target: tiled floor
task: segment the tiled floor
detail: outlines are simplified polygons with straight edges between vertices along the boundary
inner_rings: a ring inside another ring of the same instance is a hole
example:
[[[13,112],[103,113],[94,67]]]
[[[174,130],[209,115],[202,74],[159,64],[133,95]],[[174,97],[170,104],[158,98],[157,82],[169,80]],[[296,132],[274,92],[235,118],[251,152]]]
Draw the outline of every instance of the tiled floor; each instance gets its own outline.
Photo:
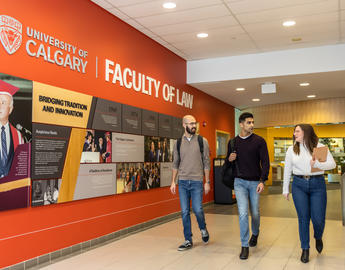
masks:
[[[340,201],[340,190],[328,190],[328,213],[324,238],[324,249],[321,255],[316,252],[314,240],[311,236],[310,263],[306,264],[301,263],[299,259],[301,253],[298,235],[297,220],[292,200],[288,202],[279,195],[266,195],[261,197],[261,229],[257,248],[250,248],[250,258],[245,261],[239,260],[240,245],[238,219],[236,205],[211,205],[205,209],[208,228],[211,237],[208,246],[201,243],[201,238],[194,215],[192,218],[194,235],[194,247],[190,250],[182,252],[177,251],[177,246],[183,242],[181,218],[133,235],[78,255],[47,266],[41,269],[52,270],[81,269],[85,270],[136,269],[181,269],[185,270],[192,269],[229,269],[233,270],[240,269],[263,269],[267,270],[290,269],[296,270],[301,269],[345,269],[345,227],[342,226],[339,199]],[[311,227],[311,235],[313,231]]]

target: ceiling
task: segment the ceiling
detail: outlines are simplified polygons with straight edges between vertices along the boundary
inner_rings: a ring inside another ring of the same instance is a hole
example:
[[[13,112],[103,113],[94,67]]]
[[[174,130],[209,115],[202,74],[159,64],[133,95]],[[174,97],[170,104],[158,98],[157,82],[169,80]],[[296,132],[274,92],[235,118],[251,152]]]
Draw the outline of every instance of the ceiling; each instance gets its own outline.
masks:
[[[345,0],[168,0],[177,4],[176,8],[172,10],[163,9],[162,5],[166,0],[92,0],[92,1],[188,61],[202,59],[257,53],[279,50],[284,50],[345,43]],[[323,73],[266,78],[192,84],[193,86],[236,107],[241,108],[301,100],[306,100],[306,93],[314,94],[319,98],[324,98],[345,96],[344,72],[329,72]],[[277,95],[271,94],[261,95],[260,90],[260,84],[268,81],[277,82]],[[296,25],[288,28],[281,26],[284,20],[296,20]],[[311,86],[302,89],[297,83],[308,80]],[[197,38],[196,33],[207,32],[209,36],[204,39]],[[245,87],[246,91],[240,92],[234,91],[235,87]],[[261,102],[255,103],[250,100],[256,97],[260,98]],[[301,41],[291,41],[299,37]]]
[[[329,72],[306,74],[302,74],[287,76],[280,76],[263,78],[247,79],[221,82],[201,83],[191,84],[195,87],[205,92],[210,93],[217,98],[240,109],[251,107],[289,102],[307,100],[312,100],[307,95],[316,95],[317,99],[335,98],[340,97],[345,97],[345,71],[338,71],[336,72]],[[276,83],[276,94],[261,94],[261,84],[265,83],[270,82]],[[308,86],[302,87],[298,84],[306,81],[311,84]],[[236,91],[236,87],[244,87],[247,91]],[[261,102],[255,102],[251,100],[254,98],[259,98]],[[329,88],[331,84],[333,88]]]

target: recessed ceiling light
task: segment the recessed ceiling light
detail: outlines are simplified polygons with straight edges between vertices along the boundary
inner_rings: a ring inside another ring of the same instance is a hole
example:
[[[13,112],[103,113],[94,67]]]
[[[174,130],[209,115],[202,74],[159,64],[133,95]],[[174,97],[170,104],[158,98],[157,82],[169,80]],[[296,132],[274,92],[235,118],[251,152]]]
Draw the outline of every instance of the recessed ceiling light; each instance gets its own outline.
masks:
[[[252,101],[257,102],[261,100],[257,98],[253,98],[255,99],[252,99]]]
[[[206,33],[198,33],[197,36],[199,38],[204,38],[208,37],[208,34]]]
[[[311,84],[307,82],[303,82],[303,83],[298,84],[301,86],[309,86]]]
[[[294,26],[296,23],[297,22],[290,20],[292,21],[287,21],[283,22],[283,26],[288,27]]]
[[[167,9],[172,9],[176,7],[176,3],[172,2],[167,2],[163,4],[163,7]]]
[[[307,98],[315,98],[317,96],[315,95],[308,95]]]
[[[244,91],[246,89],[242,87],[238,87],[240,88],[236,88],[236,91]]]

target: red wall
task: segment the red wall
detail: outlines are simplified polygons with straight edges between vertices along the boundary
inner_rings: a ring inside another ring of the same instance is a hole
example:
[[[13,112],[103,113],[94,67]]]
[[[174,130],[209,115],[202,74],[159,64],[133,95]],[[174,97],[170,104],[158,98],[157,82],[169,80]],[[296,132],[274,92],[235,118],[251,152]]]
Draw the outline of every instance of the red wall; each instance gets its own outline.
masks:
[[[200,126],[200,133],[210,141],[211,159],[215,157],[215,130],[217,129],[234,133],[234,108],[186,84],[186,61],[176,55],[91,2],[86,0],[55,0],[1,0],[1,14],[10,16],[20,21],[23,25],[23,43],[17,52],[9,56],[0,43],[0,72],[49,84],[71,90],[178,117],[192,113],[200,123],[206,121],[206,127]],[[0,268],[13,264],[121,229],[139,223],[174,212],[179,211],[178,197],[170,194],[169,188],[158,189],[78,201],[64,204],[0,212],[0,229]],[[161,96],[157,98],[145,95],[105,81],[104,76],[104,58],[120,63],[122,68],[128,67],[194,95],[193,109],[191,110],[163,100]],[[82,48],[88,51],[88,59],[87,73],[83,74],[56,65],[27,55],[25,48],[27,26],[31,27]],[[213,184],[210,194],[205,197],[205,201],[213,201]],[[95,77],[96,55],[99,62],[98,68],[99,76]]]

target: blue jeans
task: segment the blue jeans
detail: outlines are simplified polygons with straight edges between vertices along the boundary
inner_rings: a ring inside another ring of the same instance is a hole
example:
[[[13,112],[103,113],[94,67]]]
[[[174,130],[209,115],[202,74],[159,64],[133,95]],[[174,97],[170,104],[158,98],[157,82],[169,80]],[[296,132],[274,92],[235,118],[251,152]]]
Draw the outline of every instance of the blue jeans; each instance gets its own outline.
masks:
[[[234,187],[237,203],[239,215],[240,234],[241,242],[242,247],[248,247],[249,235],[248,209],[248,203],[250,203],[251,214],[252,218],[251,220],[252,234],[257,235],[259,234],[260,221],[259,204],[259,194],[256,192],[259,181],[250,181],[239,178],[235,178]]]
[[[314,231],[314,239],[321,239],[324,231],[327,200],[326,186],[324,178],[325,176],[321,175],[312,177],[308,180],[295,176],[293,178],[292,189],[292,193],[293,199],[297,213],[298,217],[299,227],[299,233],[301,244],[301,249],[309,249],[309,241],[310,243],[309,231],[310,219],[312,220]]]
[[[191,221],[190,216],[190,200],[192,200],[192,208],[197,220],[200,230],[206,228],[205,218],[202,205],[203,191],[203,181],[187,180],[179,180],[178,185],[180,200],[182,220],[184,229],[184,234],[185,240],[189,240],[192,241]]]

